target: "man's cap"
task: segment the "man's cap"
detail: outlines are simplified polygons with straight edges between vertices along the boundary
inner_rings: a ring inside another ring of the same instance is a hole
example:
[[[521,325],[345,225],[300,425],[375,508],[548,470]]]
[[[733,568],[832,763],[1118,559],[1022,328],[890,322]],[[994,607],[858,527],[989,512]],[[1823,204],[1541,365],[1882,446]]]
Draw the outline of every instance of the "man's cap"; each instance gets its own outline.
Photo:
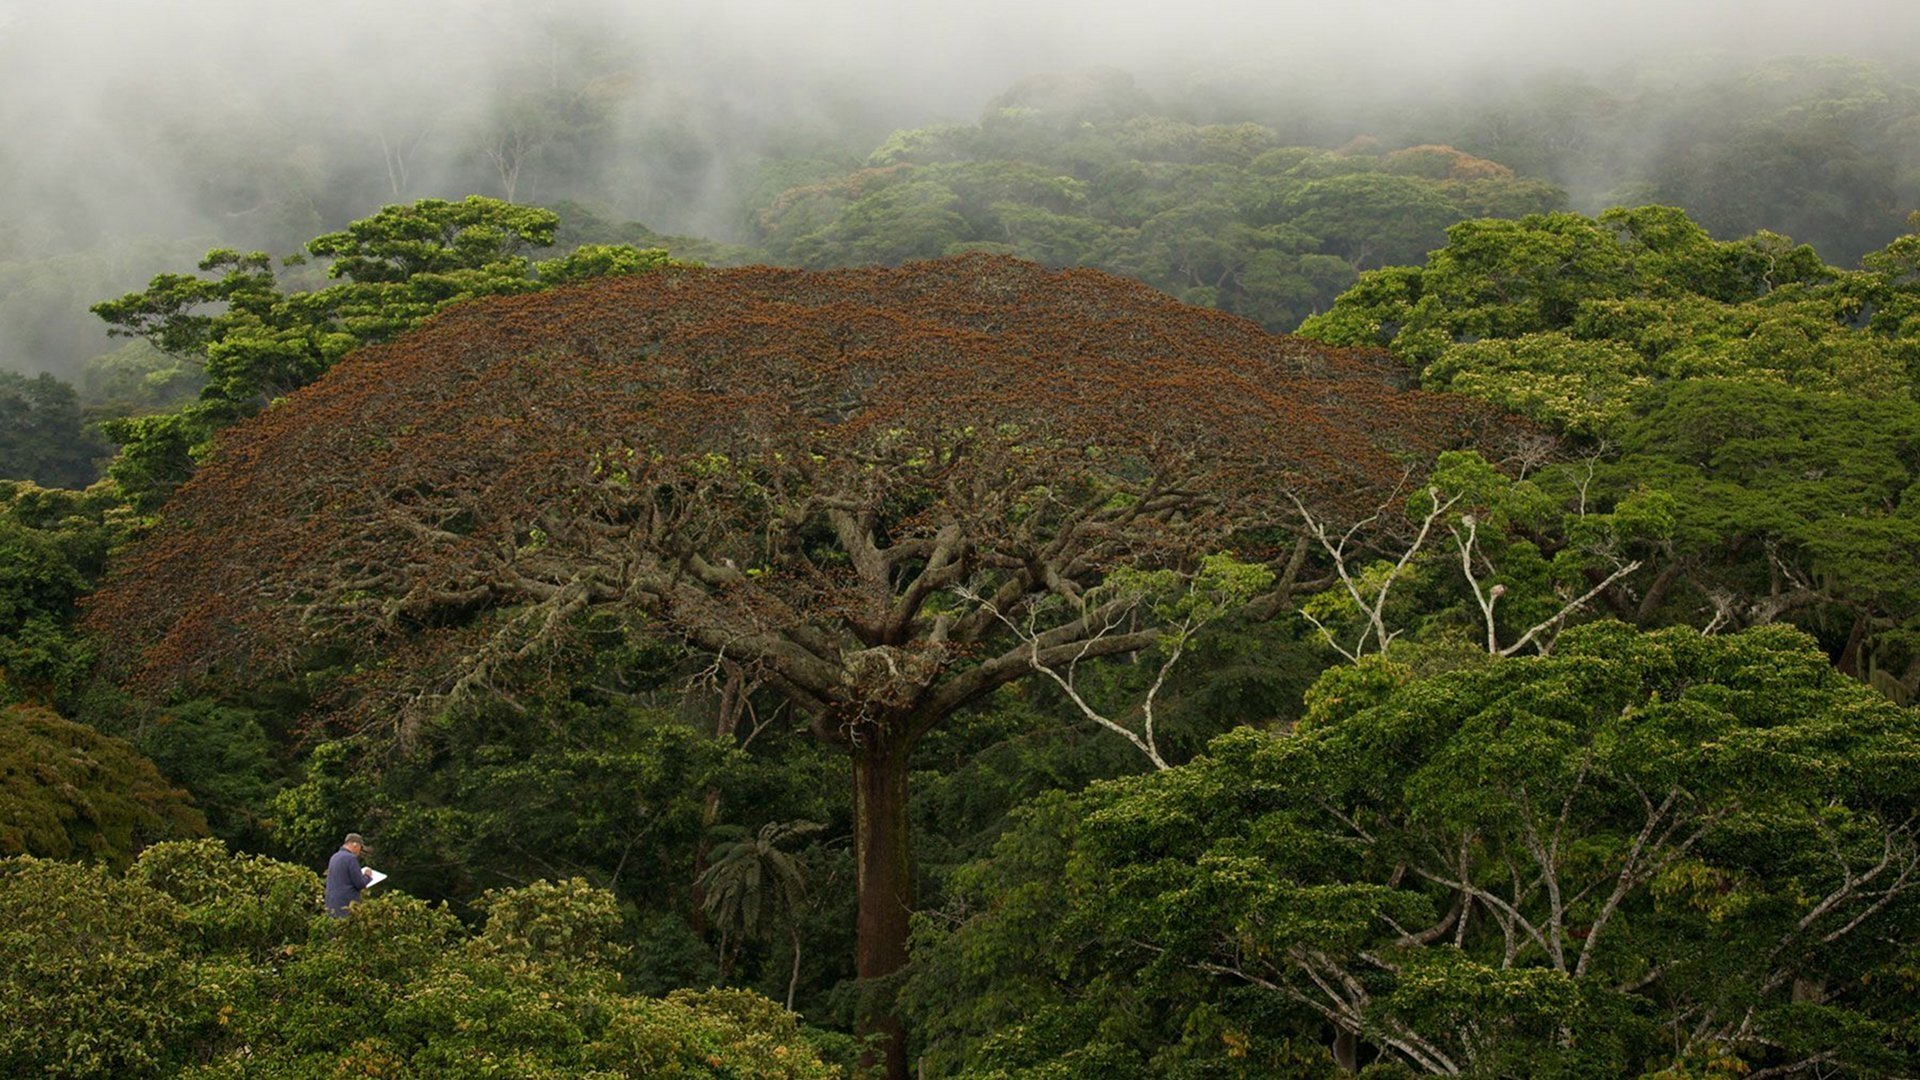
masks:
[[[345,835],[343,842],[343,846],[350,844],[357,844],[362,846],[366,846],[362,836],[356,832],[352,832]]]

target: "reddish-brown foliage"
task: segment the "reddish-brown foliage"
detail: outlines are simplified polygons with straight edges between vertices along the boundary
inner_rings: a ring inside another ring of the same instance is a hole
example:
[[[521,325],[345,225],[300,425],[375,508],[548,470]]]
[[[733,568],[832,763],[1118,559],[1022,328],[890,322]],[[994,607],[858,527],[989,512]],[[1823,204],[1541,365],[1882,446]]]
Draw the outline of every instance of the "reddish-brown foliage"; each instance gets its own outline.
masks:
[[[920,735],[964,704],[1043,665],[1147,649],[1159,639],[1149,610],[1102,584],[1116,565],[1183,568],[1224,547],[1264,556],[1286,546],[1288,490],[1312,502],[1368,504],[1487,418],[1468,402],[1401,390],[1384,360],[1289,339],[1093,270],[1053,272],[1008,258],[967,257],[893,269],[668,271],[458,307],[398,342],[350,356],[322,380],[238,428],[165,510],[163,525],[123,561],[89,612],[136,678],[151,684],[241,663],[295,665],[316,645],[350,649],[364,660],[343,703],[361,719],[403,720],[500,681],[551,650],[584,609],[621,613],[752,669],[812,714],[815,732],[853,757],[860,975],[878,979],[905,963],[910,899],[906,804],[907,753]],[[861,1026],[884,1035],[889,1076],[906,1076],[899,1024],[878,1014]]]
[[[1513,178],[1516,174],[1509,167],[1445,145],[1424,144],[1391,152],[1383,156],[1382,165],[1387,172],[1426,177],[1430,179],[1464,181]]]
[[[324,379],[235,430],[93,601],[90,616],[144,682],[205,672],[230,662],[293,662],[314,644],[345,639],[409,659],[405,671],[384,663],[367,682],[432,702],[462,679],[485,679],[584,605],[622,605],[711,648],[760,663],[818,708],[865,708],[839,695],[846,655],[879,647],[912,648],[933,634],[936,610],[950,621],[938,657],[889,703],[900,709],[968,653],[956,634],[992,635],[942,595],[957,583],[1005,590],[1006,602],[1083,592],[1117,561],[1174,564],[1239,541],[1258,543],[1284,488],[1366,501],[1484,419],[1463,402],[1403,390],[1380,359],[1283,337],[1093,270],[1052,272],[1008,258],[965,257],[892,269],[674,271],[462,306],[397,343],[353,355]],[[812,639],[784,664],[775,654],[797,626]]]

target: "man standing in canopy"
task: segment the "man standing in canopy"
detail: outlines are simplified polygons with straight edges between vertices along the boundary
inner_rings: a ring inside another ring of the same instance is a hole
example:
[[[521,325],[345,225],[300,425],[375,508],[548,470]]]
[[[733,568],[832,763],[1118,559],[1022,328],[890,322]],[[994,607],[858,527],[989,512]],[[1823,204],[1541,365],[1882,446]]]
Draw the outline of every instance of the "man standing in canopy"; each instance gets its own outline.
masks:
[[[340,849],[333,854],[327,867],[324,903],[327,914],[335,918],[346,918],[349,907],[372,881],[372,872],[362,867],[359,857],[366,851],[363,839],[359,833],[347,833]]]

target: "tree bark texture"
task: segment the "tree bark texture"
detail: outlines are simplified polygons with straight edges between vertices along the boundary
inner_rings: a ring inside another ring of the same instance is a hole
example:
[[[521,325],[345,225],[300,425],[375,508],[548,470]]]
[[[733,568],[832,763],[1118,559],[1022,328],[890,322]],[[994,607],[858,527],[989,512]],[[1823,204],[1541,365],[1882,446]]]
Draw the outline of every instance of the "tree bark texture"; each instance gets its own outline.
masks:
[[[856,969],[862,981],[884,980],[898,973],[907,963],[911,895],[907,802],[908,749],[903,739],[853,750],[858,926]],[[881,1035],[879,1053],[870,1052],[863,1065],[884,1063],[887,1080],[908,1080],[904,1026],[892,1005],[893,987],[882,986],[862,1009],[857,1028],[861,1035]]]
[[[1332,1048],[1332,1052],[1336,1067],[1345,1073],[1356,1073],[1358,1069],[1358,1038],[1351,1032],[1342,1028],[1336,1030]]]

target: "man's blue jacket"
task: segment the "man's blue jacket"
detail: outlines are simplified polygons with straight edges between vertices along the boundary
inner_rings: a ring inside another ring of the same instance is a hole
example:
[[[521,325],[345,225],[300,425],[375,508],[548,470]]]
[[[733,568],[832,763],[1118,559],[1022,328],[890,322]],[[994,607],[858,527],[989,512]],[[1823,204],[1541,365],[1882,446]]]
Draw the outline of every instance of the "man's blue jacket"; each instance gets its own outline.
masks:
[[[348,905],[357,899],[366,884],[366,875],[356,855],[345,846],[334,853],[329,862],[326,875],[325,904],[327,914],[334,917],[346,917]]]

